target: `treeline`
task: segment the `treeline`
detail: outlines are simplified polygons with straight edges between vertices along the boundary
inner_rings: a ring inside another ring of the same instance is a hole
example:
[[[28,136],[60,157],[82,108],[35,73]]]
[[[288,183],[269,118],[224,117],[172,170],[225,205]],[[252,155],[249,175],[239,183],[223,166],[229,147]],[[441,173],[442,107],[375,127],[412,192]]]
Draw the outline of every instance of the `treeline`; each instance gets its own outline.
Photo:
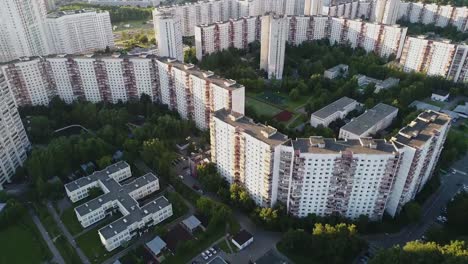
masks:
[[[412,241],[407,243],[404,247],[395,246],[391,248],[380,251],[374,258],[370,260],[369,264],[389,264],[402,263],[402,264],[409,263],[440,264],[461,264],[468,263],[468,248],[465,242],[459,241],[454,241],[447,245],[441,245],[431,242]]]
[[[127,6],[111,6],[95,5],[83,3],[75,3],[68,5],[62,6],[58,9],[62,11],[71,10],[78,10],[86,8],[91,8],[100,10],[104,10],[109,12],[112,23],[116,23],[120,22],[140,20],[148,20],[152,18],[152,8],[133,7]]]
[[[330,225],[316,224],[311,234],[302,230],[291,230],[285,233],[282,239],[278,244],[278,249],[284,253],[296,263],[329,263],[338,264],[351,263],[366,246],[366,242],[362,239],[358,237],[357,228],[353,225],[339,224],[334,226]]]
[[[5,207],[3,209],[0,214],[0,230],[4,229],[13,224],[18,222],[26,213],[26,209],[24,205],[17,200],[12,197],[8,196],[5,192],[0,191],[0,203],[5,203]]]
[[[434,33],[442,37],[447,38],[455,42],[460,42],[468,40],[468,32],[460,31],[456,27],[452,25],[448,25],[445,27],[437,27],[434,23],[425,25],[421,23],[412,23],[408,21],[404,20],[400,20],[396,22],[402,26],[408,27],[408,35],[420,35],[428,33]]]
[[[463,6],[468,6],[468,0],[410,0],[407,2],[420,2],[428,4],[434,3],[438,5],[450,5],[462,7]]]

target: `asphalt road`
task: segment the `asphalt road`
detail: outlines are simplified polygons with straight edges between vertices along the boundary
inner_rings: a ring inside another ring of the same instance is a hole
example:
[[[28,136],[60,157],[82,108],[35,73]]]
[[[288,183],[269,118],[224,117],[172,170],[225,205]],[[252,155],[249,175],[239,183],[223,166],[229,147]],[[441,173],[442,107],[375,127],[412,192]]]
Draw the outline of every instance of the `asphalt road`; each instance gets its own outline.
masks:
[[[456,170],[456,173],[449,172],[441,177],[441,185],[437,191],[426,201],[422,208],[422,220],[417,224],[410,225],[404,228],[399,233],[393,234],[380,234],[368,236],[365,237],[372,247],[376,247],[387,248],[396,245],[403,245],[407,242],[420,239],[424,234],[434,223],[436,219],[441,213],[442,210],[462,187],[458,185],[468,184],[468,154],[464,158],[456,162],[451,168]]]

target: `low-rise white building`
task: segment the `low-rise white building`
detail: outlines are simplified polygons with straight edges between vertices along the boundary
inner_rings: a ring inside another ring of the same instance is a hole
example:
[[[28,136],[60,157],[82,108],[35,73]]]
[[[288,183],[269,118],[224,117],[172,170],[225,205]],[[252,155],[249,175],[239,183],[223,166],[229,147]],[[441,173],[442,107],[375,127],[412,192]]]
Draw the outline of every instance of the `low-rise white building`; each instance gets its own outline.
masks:
[[[317,127],[320,125],[326,127],[332,122],[338,119],[343,119],[347,114],[355,109],[360,104],[355,100],[347,97],[343,97],[311,114],[310,122],[312,127]]]
[[[435,91],[437,92],[433,92],[431,96],[431,100],[436,101],[440,101],[444,102],[447,101],[450,96],[450,93],[446,91]]]
[[[345,77],[348,75],[349,66],[344,64],[340,64],[324,71],[324,78],[331,79],[335,79],[342,76]]]
[[[343,139],[358,139],[363,137],[367,137],[373,135],[389,126],[396,117],[398,113],[398,109],[392,106],[380,103],[374,107],[353,120],[344,126],[340,130],[339,137]]]
[[[98,233],[102,243],[109,252],[129,241],[136,236],[140,236],[147,231],[153,226],[172,216],[172,206],[166,198],[162,196],[155,199],[143,205],[137,201],[159,190],[159,182],[157,177],[151,173],[139,177],[132,181],[121,184],[120,182],[132,177],[130,166],[125,162],[119,162],[108,167],[102,171],[98,171],[89,176],[83,177],[76,180],[65,185],[67,195],[72,202],[76,202],[89,196],[89,190],[92,188],[99,188],[105,193],[75,208],[77,218],[81,225],[85,228],[101,220],[118,210],[123,216],[110,224],[99,229]]]

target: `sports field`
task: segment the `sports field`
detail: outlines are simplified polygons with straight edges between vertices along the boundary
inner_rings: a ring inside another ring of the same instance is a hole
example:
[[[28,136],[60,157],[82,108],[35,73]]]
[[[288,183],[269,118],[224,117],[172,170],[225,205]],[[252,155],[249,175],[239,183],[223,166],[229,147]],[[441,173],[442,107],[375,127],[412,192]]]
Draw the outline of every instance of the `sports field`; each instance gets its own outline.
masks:
[[[283,110],[274,106],[260,101],[251,97],[246,97],[246,105],[253,108],[255,112],[259,115],[262,115],[272,117],[283,111]]]

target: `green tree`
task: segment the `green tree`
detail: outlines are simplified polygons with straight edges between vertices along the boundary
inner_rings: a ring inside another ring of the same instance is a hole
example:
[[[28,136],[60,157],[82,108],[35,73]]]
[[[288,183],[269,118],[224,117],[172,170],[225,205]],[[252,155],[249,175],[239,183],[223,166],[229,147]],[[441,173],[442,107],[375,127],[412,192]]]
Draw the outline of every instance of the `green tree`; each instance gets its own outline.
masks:
[[[104,169],[110,165],[112,164],[112,157],[110,156],[104,156],[102,157],[97,161],[98,167],[100,170]]]

